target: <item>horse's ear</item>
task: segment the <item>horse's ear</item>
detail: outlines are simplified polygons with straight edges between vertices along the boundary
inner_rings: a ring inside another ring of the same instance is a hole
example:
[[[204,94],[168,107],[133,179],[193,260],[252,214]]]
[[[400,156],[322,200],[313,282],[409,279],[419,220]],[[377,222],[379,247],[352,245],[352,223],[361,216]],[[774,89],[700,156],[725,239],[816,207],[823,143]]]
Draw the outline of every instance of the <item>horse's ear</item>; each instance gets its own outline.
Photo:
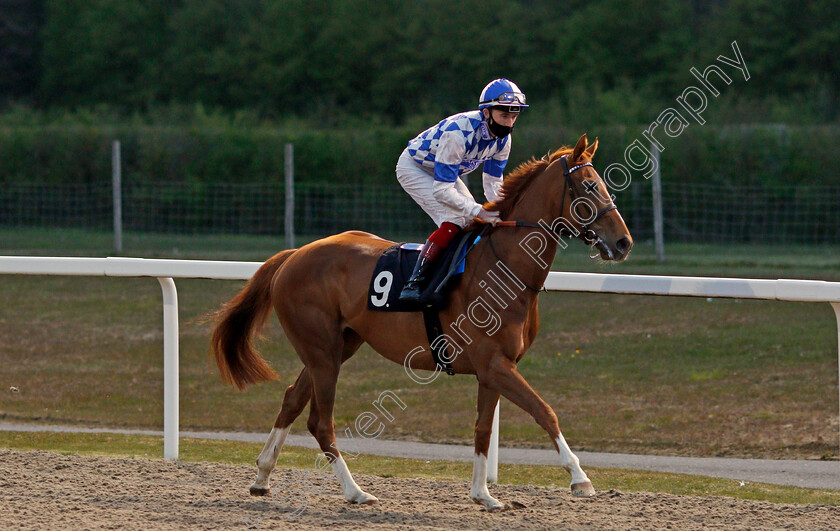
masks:
[[[597,149],[598,145],[598,139],[596,136],[596,140],[585,149],[584,153],[591,159],[594,157],[594,154]]]
[[[578,141],[574,148],[572,153],[571,162],[576,162],[580,157],[586,148],[587,140],[586,134],[583,134]]]

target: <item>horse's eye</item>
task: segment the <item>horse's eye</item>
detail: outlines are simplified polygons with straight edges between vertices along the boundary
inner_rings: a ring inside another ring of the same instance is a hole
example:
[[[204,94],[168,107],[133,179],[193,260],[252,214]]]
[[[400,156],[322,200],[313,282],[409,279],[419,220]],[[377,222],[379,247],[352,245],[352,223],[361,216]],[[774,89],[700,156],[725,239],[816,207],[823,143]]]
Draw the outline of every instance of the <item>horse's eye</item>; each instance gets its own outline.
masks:
[[[590,205],[591,203],[588,201],[583,201],[575,205],[576,211],[578,215],[581,219],[585,219],[587,220],[593,217],[594,213]],[[581,212],[581,206],[586,213],[584,216],[580,216]]]

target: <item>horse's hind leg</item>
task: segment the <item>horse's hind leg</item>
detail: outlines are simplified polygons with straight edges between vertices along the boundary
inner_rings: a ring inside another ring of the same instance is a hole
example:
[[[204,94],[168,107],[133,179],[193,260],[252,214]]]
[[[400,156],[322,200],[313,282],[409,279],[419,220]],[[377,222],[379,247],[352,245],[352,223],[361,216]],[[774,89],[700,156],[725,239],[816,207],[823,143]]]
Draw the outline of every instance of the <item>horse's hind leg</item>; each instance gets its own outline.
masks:
[[[256,480],[250,488],[251,496],[264,496],[270,493],[269,477],[276,465],[279,455],[292,424],[302,412],[306,405],[311,400],[313,404],[311,409],[310,422],[318,417],[314,401],[311,376],[308,370],[305,366],[294,383],[287,388],[281,409],[264,447],[256,461],[258,470]],[[356,333],[349,329],[344,332],[344,347],[342,353],[342,363],[353,356],[363,342]]]
[[[347,501],[359,504],[369,504],[379,501],[376,497],[363,491],[354,480],[337,446],[334,430],[334,421],[333,414],[336,386],[339,368],[337,365],[322,364],[317,366],[310,366],[313,382],[313,388],[317,410],[317,423],[310,414],[310,429],[318,442],[321,449],[330,462],[337,479]]]
[[[264,496],[270,494],[269,477],[276,464],[280,453],[293,422],[301,413],[312,395],[312,384],[310,375],[307,368],[303,368],[295,383],[288,387],[285,394],[281,410],[269,435],[264,447],[256,461],[258,470],[256,479],[250,490],[251,496]]]
[[[477,418],[475,428],[475,449],[474,466],[470,496],[475,503],[482,505],[489,511],[496,511],[503,508],[503,504],[491,496],[487,487],[486,479],[487,473],[487,457],[495,408],[500,396],[498,392],[491,389],[480,383],[478,391],[477,406]]]
[[[317,422],[310,425],[322,451],[330,463],[347,500],[359,504],[377,502],[377,498],[361,490],[352,477],[336,445],[333,413],[337,380],[342,362],[358,349],[362,341],[356,332],[343,326],[343,318],[337,304],[333,302],[329,293],[320,293],[315,288],[297,292],[293,295],[286,294],[285,298],[278,297],[275,309],[286,335],[309,372],[318,414]],[[273,290],[279,289],[276,281]]]

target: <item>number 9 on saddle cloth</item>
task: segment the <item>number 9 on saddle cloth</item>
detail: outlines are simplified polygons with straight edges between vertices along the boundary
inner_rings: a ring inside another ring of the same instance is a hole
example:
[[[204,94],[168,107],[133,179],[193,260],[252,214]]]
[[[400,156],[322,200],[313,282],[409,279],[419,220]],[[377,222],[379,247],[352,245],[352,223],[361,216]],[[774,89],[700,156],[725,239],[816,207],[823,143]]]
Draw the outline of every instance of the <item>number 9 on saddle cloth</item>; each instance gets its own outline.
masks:
[[[448,246],[440,260],[436,261],[435,269],[429,276],[430,280],[425,286],[421,286],[421,295],[419,303],[402,301],[398,300],[399,294],[412,272],[422,245],[411,243],[396,244],[388,248],[379,258],[371,278],[368,297],[368,309],[374,311],[407,312],[421,311],[430,309],[439,310],[446,306],[449,292],[456,286],[464,269],[466,255],[481,237],[482,230],[462,233]]]

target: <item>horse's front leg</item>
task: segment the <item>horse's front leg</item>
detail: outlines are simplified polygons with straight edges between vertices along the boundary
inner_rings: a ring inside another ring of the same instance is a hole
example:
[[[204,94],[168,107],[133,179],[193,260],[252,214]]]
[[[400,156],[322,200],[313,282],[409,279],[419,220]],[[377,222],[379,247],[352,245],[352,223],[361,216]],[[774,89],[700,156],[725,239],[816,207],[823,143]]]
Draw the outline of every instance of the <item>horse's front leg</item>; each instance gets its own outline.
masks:
[[[482,505],[490,512],[499,510],[503,508],[503,504],[491,496],[488,489],[486,480],[487,472],[487,459],[492,427],[494,412],[499,399],[499,393],[479,383],[477,405],[477,418],[475,428],[475,448],[474,465],[470,495],[471,499],[476,503]]]
[[[595,491],[588,477],[580,466],[578,457],[572,452],[560,431],[557,416],[549,405],[531,388],[518,371],[514,362],[502,354],[494,356],[479,376],[479,380],[493,390],[499,392],[505,397],[531,415],[536,421],[550,436],[560,457],[560,463],[571,475],[571,491],[574,496],[587,497],[595,495]]]

